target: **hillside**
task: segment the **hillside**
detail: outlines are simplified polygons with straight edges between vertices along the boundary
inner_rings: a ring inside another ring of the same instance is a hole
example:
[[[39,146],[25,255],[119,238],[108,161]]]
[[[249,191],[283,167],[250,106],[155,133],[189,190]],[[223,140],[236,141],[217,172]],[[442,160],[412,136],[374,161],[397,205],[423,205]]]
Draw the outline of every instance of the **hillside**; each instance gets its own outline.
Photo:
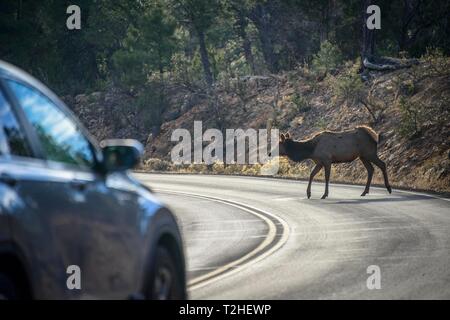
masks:
[[[170,150],[175,144],[169,141],[172,131],[178,128],[186,128],[192,132],[194,119],[203,121],[203,130],[210,128],[264,128],[271,126],[290,133],[295,139],[303,139],[320,130],[343,130],[362,124],[371,125],[382,136],[379,151],[380,157],[386,162],[392,186],[450,192],[450,110],[450,58],[429,56],[413,67],[387,72],[371,71],[361,76],[356,73],[358,66],[350,63],[326,75],[317,75],[306,68],[302,68],[276,75],[243,77],[219,82],[209,96],[200,90],[190,90],[184,86],[173,84],[167,87],[168,108],[163,113],[164,121],[160,129],[145,127],[145,109],[136,107],[135,98],[131,94],[115,89],[85,95],[67,96],[65,100],[87,127],[98,139],[111,138],[136,138],[146,145],[146,150],[142,169],[147,170],[167,170],[193,172],[259,174],[259,166],[224,166],[219,164],[213,166],[195,165],[176,167],[170,163]],[[366,170],[358,160],[348,164],[333,165],[331,180],[337,182],[366,183]],[[308,178],[311,166],[309,162],[299,165],[289,164],[283,160],[279,175],[301,178]],[[382,184],[381,172],[375,170],[374,183]],[[316,178],[323,179],[323,173]]]

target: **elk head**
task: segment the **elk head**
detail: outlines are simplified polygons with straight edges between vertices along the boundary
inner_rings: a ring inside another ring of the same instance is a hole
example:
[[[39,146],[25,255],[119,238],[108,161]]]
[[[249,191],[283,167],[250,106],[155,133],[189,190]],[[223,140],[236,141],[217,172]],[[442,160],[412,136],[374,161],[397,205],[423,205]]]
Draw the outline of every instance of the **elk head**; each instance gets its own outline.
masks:
[[[291,138],[290,133],[283,134],[283,132],[280,136],[279,145],[279,156],[287,156],[287,146],[292,139]]]
[[[278,149],[279,153],[278,156],[287,156],[287,145],[292,139],[289,133],[283,134],[283,132],[280,136],[278,145]],[[269,156],[272,156],[272,154],[270,151]]]

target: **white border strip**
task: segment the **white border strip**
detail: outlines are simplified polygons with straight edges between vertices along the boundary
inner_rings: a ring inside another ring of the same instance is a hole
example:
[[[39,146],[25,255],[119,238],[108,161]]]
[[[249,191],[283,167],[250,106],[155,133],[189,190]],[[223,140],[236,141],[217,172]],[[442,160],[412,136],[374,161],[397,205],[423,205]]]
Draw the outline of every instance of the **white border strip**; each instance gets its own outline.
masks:
[[[292,183],[300,183],[307,184],[309,180],[305,179],[291,179],[279,177],[258,176],[248,175],[240,175],[212,174],[200,174],[188,173],[166,172],[139,172],[137,171],[132,174],[145,175],[168,175],[177,176],[175,175],[183,176],[194,175],[192,176],[215,177],[242,178],[251,179],[251,178],[255,179],[271,181],[282,181]],[[419,195],[446,201],[450,201],[450,198],[439,196],[424,192],[404,190],[393,187],[392,190],[393,192],[397,192],[416,195]],[[329,185],[332,186],[338,186],[356,188],[363,188],[365,184],[354,184],[336,183],[330,182]],[[370,189],[386,190],[386,187],[375,186],[371,186]],[[324,184],[326,182],[317,180],[316,179],[315,183],[320,183]]]

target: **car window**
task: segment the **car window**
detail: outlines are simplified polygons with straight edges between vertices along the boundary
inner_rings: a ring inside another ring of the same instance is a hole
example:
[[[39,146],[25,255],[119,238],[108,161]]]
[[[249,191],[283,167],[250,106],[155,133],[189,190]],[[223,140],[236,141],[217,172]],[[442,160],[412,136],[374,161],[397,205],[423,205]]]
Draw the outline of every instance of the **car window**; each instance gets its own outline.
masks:
[[[94,157],[92,149],[89,142],[78,129],[76,123],[71,119],[52,102],[45,96],[36,90],[17,82],[8,80],[8,82],[13,92],[16,96],[27,118],[36,131],[44,150],[46,159],[84,167],[92,168],[94,164]]]
[[[19,156],[30,157],[32,153],[23,131],[18,122],[15,116],[12,111],[11,107],[1,91],[0,92],[0,123],[3,131],[3,135],[6,139],[9,149],[10,154]],[[5,152],[4,150],[0,150],[0,152]]]

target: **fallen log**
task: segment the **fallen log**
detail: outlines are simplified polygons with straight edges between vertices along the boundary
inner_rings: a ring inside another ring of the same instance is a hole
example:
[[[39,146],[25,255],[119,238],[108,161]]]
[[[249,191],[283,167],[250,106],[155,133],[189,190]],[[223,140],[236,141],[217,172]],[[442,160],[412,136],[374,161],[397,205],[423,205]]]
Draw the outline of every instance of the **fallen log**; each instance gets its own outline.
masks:
[[[372,62],[366,57],[363,62],[364,68],[372,70],[381,71],[389,71],[396,70],[404,68],[408,68],[414,65],[419,63],[417,59],[411,59],[405,60],[387,57],[381,57],[377,58],[371,57]]]

